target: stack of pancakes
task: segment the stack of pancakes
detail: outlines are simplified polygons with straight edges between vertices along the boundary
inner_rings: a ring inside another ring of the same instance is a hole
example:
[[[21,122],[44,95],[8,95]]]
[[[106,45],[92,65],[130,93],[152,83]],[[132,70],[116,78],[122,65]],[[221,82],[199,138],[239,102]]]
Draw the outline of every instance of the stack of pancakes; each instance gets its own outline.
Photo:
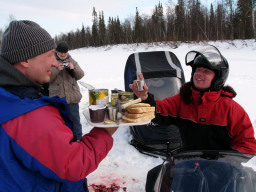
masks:
[[[155,118],[155,107],[150,106],[150,104],[145,103],[141,103],[140,104],[141,100],[140,98],[127,103],[122,105],[122,108],[125,109],[125,114],[121,117],[122,121],[122,122],[129,123],[137,123],[149,121]]]

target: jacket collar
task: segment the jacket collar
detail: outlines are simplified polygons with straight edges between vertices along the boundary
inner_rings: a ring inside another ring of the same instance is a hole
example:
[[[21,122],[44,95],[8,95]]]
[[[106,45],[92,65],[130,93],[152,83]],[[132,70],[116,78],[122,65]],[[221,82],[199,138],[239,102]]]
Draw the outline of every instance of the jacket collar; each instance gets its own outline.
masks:
[[[192,100],[193,98],[194,102],[199,103],[212,102],[210,101],[214,102],[217,101],[220,97],[222,95],[231,97],[232,93],[222,91],[224,90],[214,91],[208,91],[201,93],[201,92],[196,90],[192,87],[191,86],[192,94]]]
[[[66,61],[70,59],[70,57],[71,57],[69,53],[67,55],[65,58],[61,58],[57,53],[57,51],[55,51],[55,54],[56,60],[62,61]]]
[[[27,87],[33,87],[39,90],[43,89],[41,88],[43,87],[39,84],[35,82],[18,70],[5,60],[4,58],[0,56],[0,87],[18,87],[22,86]]]

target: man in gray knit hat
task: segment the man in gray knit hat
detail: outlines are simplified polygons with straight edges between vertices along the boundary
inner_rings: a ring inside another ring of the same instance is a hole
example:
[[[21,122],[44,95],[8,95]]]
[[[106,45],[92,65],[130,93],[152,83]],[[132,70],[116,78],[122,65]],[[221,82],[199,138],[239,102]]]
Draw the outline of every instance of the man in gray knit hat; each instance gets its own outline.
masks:
[[[98,165],[106,156],[113,144],[112,134],[116,131],[117,128],[94,128],[87,134],[83,136],[79,142],[73,142],[72,124],[68,117],[67,104],[65,100],[57,97],[42,96],[42,84],[49,82],[52,68],[58,65],[54,55],[55,48],[56,46],[53,39],[46,30],[40,27],[37,23],[30,21],[12,21],[9,26],[3,34],[0,55],[0,163],[0,187],[1,191],[17,191],[32,192],[36,191],[59,192],[63,191],[68,192],[77,192],[88,191],[86,181],[86,176],[96,169]]]

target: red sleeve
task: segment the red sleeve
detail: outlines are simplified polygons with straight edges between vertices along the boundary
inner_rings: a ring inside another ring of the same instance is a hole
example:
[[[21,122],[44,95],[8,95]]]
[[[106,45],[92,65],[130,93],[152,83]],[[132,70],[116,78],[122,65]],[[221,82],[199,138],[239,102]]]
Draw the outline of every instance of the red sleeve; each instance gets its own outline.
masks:
[[[82,137],[80,141],[70,143],[73,137],[72,131],[66,126],[57,109],[52,106],[45,106],[18,117],[2,125],[7,133],[26,151],[33,157],[37,159],[40,163],[48,168],[58,175],[62,179],[66,179],[72,181],[77,181],[84,178],[98,167],[98,165],[106,156],[112,147],[113,143],[113,139],[111,135],[107,133],[104,129],[98,128],[94,128],[89,133]]]
[[[180,94],[173,96],[165,99],[163,100],[156,99],[157,107],[157,112],[163,115],[169,115],[169,114],[176,117],[178,115],[180,106],[181,98],[180,99]]]
[[[256,141],[254,135],[254,129],[248,115],[245,111],[239,104],[232,100],[232,104],[228,115],[228,127],[230,127],[230,135],[233,139],[232,142],[232,147],[237,150],[241,152],[254,153],[256,154]]]

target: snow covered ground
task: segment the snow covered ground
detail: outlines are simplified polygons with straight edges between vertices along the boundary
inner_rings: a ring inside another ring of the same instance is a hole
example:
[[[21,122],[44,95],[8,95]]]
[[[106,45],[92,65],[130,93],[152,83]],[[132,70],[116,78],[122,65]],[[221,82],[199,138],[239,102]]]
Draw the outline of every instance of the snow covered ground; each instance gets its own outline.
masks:
[[[115,88],[124,90],[124,70],[127,58],[131,54],[136,52],[153,51],[170,51],[176,54],[182,65],[185,74],[186,82],[190,79],[191,68],[185,65],[185,56],[187,52],[205,44],[204,43],[196,44],[179,44],[178,48],[173,48],[172,44],[167,44],[158,43],[154,44],[128,45],[106,46],[97,48],[83,48],[70,51],[72,56],[80,65],[85,72],[85,77],[81,80],[92,85],[97,89],[104,88],[110,91]],[[111,183],[115,183],[122,187],[126,187],[126,192],[143,192],[145,187],[146,177],[148,170],[162,163],[162,159],[152,157],[139,153],[134,147],[129,144],[131,137],[128,127],[120,127],[114,135],[114,145],[107,157],[102,161],[97,170],[92,173],[88,176],[88,184],[103,184],[109,187]],[[234,88],[238,94],[234,100],[238,102],[248,113],[254,127],[256,129],[256,106],[255,102],[256,86],[256,42],[253,40],[235,40],[237,41],[215,42],[209,42],[209,44],[215,45],[226,58],[228,60],[230,67],[229,77],[226,83]],[[87,122],[82,112],[88,105],[88,90],[80,85],[83,97],[80,103],[80,115],[84,134],[90,131],[92,127]],[[256,166],[256,160],[253,159],[252,164]],[[119,189],[119,192],[124,191]]]

